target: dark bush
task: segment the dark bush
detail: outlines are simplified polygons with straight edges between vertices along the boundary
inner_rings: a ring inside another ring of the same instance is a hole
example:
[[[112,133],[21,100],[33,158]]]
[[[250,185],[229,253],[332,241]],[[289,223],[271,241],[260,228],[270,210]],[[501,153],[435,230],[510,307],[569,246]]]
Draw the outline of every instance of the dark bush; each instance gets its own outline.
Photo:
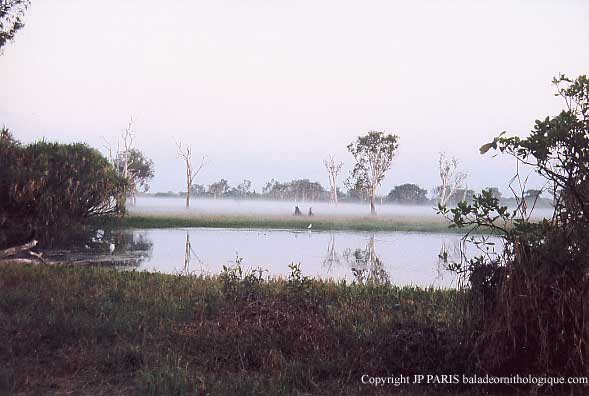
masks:
[[[24,146],[14,139],[5,128],[0,135],[0,233],[4,233],[4,241],[0,238],[0,247],[9,243],[9,239],[20,239],[33,232],[53,233],[71,228],[84,223],[90,218],[103,215],[120,213],[125,209],[119,205],[121,194],[124,189],[125,183],[112,166],[98,151],[83,144],[60,144],[41,141]]]
[[[472,204],[463,203],[451,211],[441,208],[457,227],[485,228],[500,236],[505,249],[494,253],[489,240],[469,236],[466,240],[476,243],[482,255],[452,264],[454,268],[468,275],[473,296],[472,307],[474,318],[475,349],[481,369],[494,375],[587,376],[589,352],[589,81],[584,75],[572,81],[563,76],[553,81],[568,107],[557,116],[537,121],[528,138],[505,137],[503,133],[492,142],[481,147],[481,153],[494,149],[515,157],[519,162],[533,167],[535,171],[546,179],[546,191],[551,194],[556,207],[553,217],[540,222],[530,221],[530,200],[525,200],[525,181],[520,196],[516,198],[520,206],[513,212],[500,205],[498,199],[488,191],[474,197]],[[515,181],[522,181],[517,174]]]

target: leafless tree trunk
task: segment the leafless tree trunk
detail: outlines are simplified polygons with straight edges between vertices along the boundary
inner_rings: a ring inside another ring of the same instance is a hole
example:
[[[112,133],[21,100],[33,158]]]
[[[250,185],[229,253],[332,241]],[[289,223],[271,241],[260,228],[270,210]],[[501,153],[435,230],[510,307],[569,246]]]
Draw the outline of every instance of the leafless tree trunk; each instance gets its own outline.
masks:
[[[111,143],[105,139],[105,144],[104,146],[108,152],[108,156],[109,160],[113,165],[120,176],[124,178],[128,183],[128,189],[125,189],[122,198],[126,201],[127,196],[130,196],[134,205],[135,205],[137,188],[134,182],[133,176],[130,172],[129,165],[129,156],[133,146],[134,135],[132,130],[133,124],[133,119],[131,116],[127,127],[121,131],[122,145],[121,149],[121,142],[117,140],[116,151],[113,155],[113,148]]]
[[[458,189],[462,188],[464,181],[466,180],[467,174],[458,170],[458,160],[454,157],[448,158],[446,153],[440,153],[439,162],[439,170],[441,185],[440,183],[438,194],[438,205],[445,206],[450,198]]]
[[[338,202],[337,191],[337,177],[341,171],[343,164],[341,161],[337,162],[334,157],[335,156],[330,155],[328,159],[324,160],[324,164],[328,173],[329,177],[329,181],[331,189],[331,200],[336,206]]]
[[[0,250],[0,259],[2,259],[8,257],[17,255],[22,252],[27,251],[31,249],[37,245],[38,241],[37,240],[33,240],[29,242],[22,245],[12,247],[2,250]]]
[[[192,152],[191,148],[188,144],[183,148],[181,141],[176,143],[178,150],[178,157],[184,161],[186,170],[186,184],[187,188],[186,195],[186,208],[188,209],[190,206],[190,196],[191,188],[194,179],[202,169],[204,167],[206,160],[205,156],[202,157],[200,165],[196,168],[193,167],[192,158]]]
[[[125,196],[130,196],[133,203],[135,203],[136,187],[133,182],[132,178],[129,172],[129,154],[132,148],[133,142],[133,138],[132,125],[133,121],[132,117],[131,117],[127,126],[122,132],[123,149],[121,153],[122,159],[122,177],[128,182],[129,190],[125,192]]]
[[[122,132],[123,150],[121,154],[122,156],[122,175],[126,180],[129,176],[129,153],[132,147],[133,141],[132,125],[133,121],[132,116],[126,128]]]

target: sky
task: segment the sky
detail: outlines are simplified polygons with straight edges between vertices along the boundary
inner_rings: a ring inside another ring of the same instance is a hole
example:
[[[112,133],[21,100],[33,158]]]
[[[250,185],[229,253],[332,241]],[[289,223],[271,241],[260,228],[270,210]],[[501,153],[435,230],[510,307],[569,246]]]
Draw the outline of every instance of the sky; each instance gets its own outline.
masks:
[[[0,55],[0,119],[23,143],[43,139],[65,142],[82,141],[103,151],[107,141],[114,145],[132,116],[135,145],[155,162],[156,172],[151,191],[185,190],[183,163],[177,158],[176,141],[191,145],[196,162],[204,154],[209,162],[194,182],[206,185],[225,177],[233,186],[248,178],[258,190],[270,179],[284,181],[305,177],[329,185],[323,161],[330,153],[345,163],[340,185],[351,169],[354,160],[345,147],[358,136],[374,129],[400,135],[399,150],[379,192],[386,193],[395,185],[411,182],[430,190],[438,183],[437,162],[440,151],[457,157],[472,189],[497,185],[505,194],[516,167],[513,159],[479,154],[477,148],[505,130],[512,135],[526,136],[536,119],[557,114],[564,105],[554,94],[551,78],[563,73],[572,77],[589,73],[589,1],[431,1],[261,0],[171,1],[133,0],[34,0],[25,18],[26,25]]]

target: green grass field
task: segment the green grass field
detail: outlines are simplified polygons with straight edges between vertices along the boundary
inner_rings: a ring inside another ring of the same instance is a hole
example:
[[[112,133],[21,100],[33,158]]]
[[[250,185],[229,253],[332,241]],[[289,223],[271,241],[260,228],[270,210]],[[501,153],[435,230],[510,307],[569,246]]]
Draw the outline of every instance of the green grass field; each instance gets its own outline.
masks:
[[[386,231],[403,231],[449,233],[464,233],[464,230],[458,230],[454,228],[448,228],[448,222],[440,216],[415,217],[407,216],[388,217],[354,216],[347,217],[341,216],[336,217],[318,216],[311,217],[279,216],[268,215],[264,216],[246,215],[208,215],[173,213],[163,213],[154,214],[138,213],[133,213],[122,218],[112,218],[108,220],[102,220],[104,225],[129,228],[171,228],[194,227],[233,228],[293,229],[306,229],[311,223],[313,230]]]
[[[264,280],[230,271],[211,278],[177,276],[64,266],[0,266],[0,394],[87,395],[363,395],[463,393],[476,394],[473,388],[411,385],[377,387],[361,384],[362,375],[462,373],[471,369],[463,328],[464,291],[428,289],[371,284],[349,284],[310,280],[293,273],[289,279]]]

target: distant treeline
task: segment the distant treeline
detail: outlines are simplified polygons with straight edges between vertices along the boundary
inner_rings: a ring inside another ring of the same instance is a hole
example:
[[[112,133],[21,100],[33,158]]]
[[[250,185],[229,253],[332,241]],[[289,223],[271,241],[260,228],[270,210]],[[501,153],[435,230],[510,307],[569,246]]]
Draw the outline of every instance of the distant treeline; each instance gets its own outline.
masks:
[[[260,192],[252,188],[252,182],[248,179],[235,186],[230,186],[227,180],[223,179],[208,186],[194,183],[191,190],[191,196],[204,198],[239,199],[259,199],[285,201],[292,201],[329,202],[331,199],[329,190],[325,188],[318,182],[307,179],[298,179],[287,182],[280,182],[273,179],[267,182]],[[438,186],[429,191],[416,184],[406,183],[393,187],[387,195],[377,196],[377,202],[406,205],[437,205],[439,190]],[[338,187],[338,199],[343,202],[366,202],[369,198],[368,192],[351,188],[342,192]],[[524,196],[529,206],[534,205],[538,207],[550,207],[553,202],[549,199],[540,197],[541,191],[532,189],[525,191]],[[470,189],[459,189],[450,196],[448,204],[455,206],[458,202],[465,201],[470,202],[477,191]],[[497,187],[489,187],[484,189],[491,192],[493,196],[498,198],[505,205],[514,207],[517,203],[515,197],[508,198],[503,196]],[[167,191],[140,195],[155,197],[185,197],[186,191],[177,192]]]

